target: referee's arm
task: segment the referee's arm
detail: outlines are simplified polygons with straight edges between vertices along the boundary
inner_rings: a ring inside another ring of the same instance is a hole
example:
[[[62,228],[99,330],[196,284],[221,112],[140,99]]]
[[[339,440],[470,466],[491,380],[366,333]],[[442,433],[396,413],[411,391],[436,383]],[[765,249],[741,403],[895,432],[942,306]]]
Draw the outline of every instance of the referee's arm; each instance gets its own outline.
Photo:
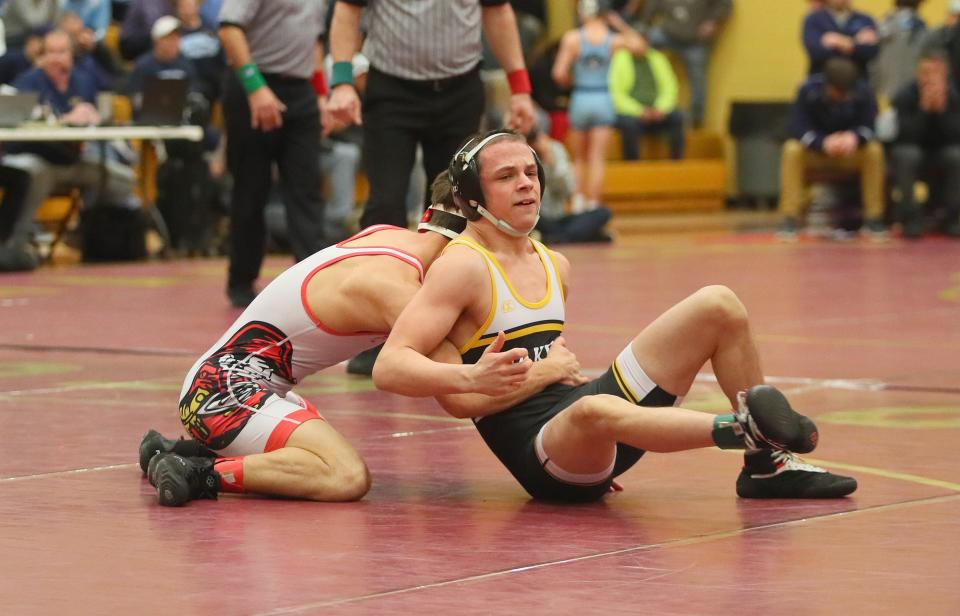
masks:
[[[483,28],[491,49],[500,65],[507,74],[511,87],[511,92],[509,126],[524,135],[528,134],[536,120],[530,93],[529,77],[526,73],[524,59],[517,27],[516,17],[512,8],[508,2],[495,3],[496,0],[481,0]],[[514,82],[513,76],[521,77],[517,87]]]
[[[269,131],[282,127],[283,120],[282,115],[286,108],[269,87],[261,79],[262,85],[254,90],[247,92],[251,121],[251,129]],[[222,21],[219,30],[219,37],[229,64],[235,71],[248,66],[253,66],[249,45],[244,32],[240,25]]]
[[[525,68],[524,60],[514,11],[508,2],[494,5],[482,5],[483,29],[492,50],[501,67],[508,73]]]
[[[335,5],[330,30],[330,52],[335,65],[342,62],[351,63],[354,54],[359,50],[361,41],[360,28],[361,5],[338,0]],[[345,125],[362,124],[360,99],[352,83],[338,83],[335,77],[331,84],[330,98],[326,106],[326,110],[331,120]]]

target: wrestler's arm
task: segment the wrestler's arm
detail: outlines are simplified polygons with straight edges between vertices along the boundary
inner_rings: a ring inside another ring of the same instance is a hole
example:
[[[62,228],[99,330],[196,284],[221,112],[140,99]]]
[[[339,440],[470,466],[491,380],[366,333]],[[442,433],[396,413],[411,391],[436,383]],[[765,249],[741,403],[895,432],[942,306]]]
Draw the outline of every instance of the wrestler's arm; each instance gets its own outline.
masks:
[[[428,357],[449,335],[461,316],[469,307],[490,300],[480,297],[479,289],[484,289],[489,276],[482,258],[470,249],[450,250],[435,261],[428,272],[423,284],[397,320],[375,364],[373,378],[377,388],[409,396],[433,396],[471,392],[499,395],[512,392],[521,385],[530,367],[530,362],[517,360],[527,356],[525,348],[499,353],[503,343],[502,333],[476,364],[460,365],[437,362]]]
[[[538,362],[534,362],[527,373],[525,380],[513,391],[499,396],[471,393],[440,395],[435,398],[446,412],[452,416],[460,418],[480,417],[493,414],[515,406],[540,392],[549,385],[563,380],[569,377],[570,367],[558,361],[552,361],[548,358]],[[460,354],[454,344],[445,339],[430,355],[430,359],[439,362],[454,364],[462,363]]]

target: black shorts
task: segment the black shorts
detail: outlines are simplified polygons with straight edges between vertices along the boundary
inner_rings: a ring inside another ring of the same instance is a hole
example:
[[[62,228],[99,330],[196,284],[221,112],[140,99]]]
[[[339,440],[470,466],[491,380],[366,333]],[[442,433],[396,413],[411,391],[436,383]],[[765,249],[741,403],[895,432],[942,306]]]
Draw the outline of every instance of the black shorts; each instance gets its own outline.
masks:
[[[551,419],[583,396],[599,394],[607,394],[630,400],[618,385],[610,368],[602,376],[580,386],[551,385],[538,395],[510,409],[483,418],[476,423],[479,432],[494,453],[533,498],[544,500],[582,502],[597,500],[609,491],[613,479],[633,466],[645,452],[640,449],[618,442],[614,469],[611,475],[601,483],[590,485],[570,484],[555,478],[544,469],[535,451],[535,440],[542,427]],[[639,402],[639,406],[656,407],[672,406],[677,398],[657,386]]]

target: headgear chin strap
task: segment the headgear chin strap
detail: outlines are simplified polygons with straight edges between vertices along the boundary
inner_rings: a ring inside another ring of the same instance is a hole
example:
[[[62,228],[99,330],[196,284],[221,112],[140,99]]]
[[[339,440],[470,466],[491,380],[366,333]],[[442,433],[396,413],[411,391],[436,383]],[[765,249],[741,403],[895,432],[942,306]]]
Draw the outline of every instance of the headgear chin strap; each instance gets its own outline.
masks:
[[[459,208],[453,205],[454,212],[448,207],[441,204],[431,204],[425,211],[418,225],[418,232],[434,231],[451,239],[456,239],[461,232],[465,229],[467,222],[466,218],[459,212]]]
[[[540,207],[538,204],[537,216],[530,228],[526,231],[520,231],[505,221],[496,217],[481,205],[477,204],[476,208],[479,214],[489,221],[502,231],[514,237],[526,237],[533,231],[540,218]]]

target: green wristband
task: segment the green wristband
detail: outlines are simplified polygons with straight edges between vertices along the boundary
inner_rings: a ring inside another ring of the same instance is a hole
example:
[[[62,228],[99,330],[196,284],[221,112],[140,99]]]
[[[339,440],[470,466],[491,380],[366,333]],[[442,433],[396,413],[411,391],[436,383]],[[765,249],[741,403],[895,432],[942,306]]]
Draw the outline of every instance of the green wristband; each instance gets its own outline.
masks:
[[[266,85],[266,81],[255,64],[251,63],[247,63],[235,71],[236,76],[240,81],[246,93],[250,94]]]
[[[331,88],[343,84],[353,84],[353,69],[352,62],[348,61],[339,61],[333,63],[332,71]]]

